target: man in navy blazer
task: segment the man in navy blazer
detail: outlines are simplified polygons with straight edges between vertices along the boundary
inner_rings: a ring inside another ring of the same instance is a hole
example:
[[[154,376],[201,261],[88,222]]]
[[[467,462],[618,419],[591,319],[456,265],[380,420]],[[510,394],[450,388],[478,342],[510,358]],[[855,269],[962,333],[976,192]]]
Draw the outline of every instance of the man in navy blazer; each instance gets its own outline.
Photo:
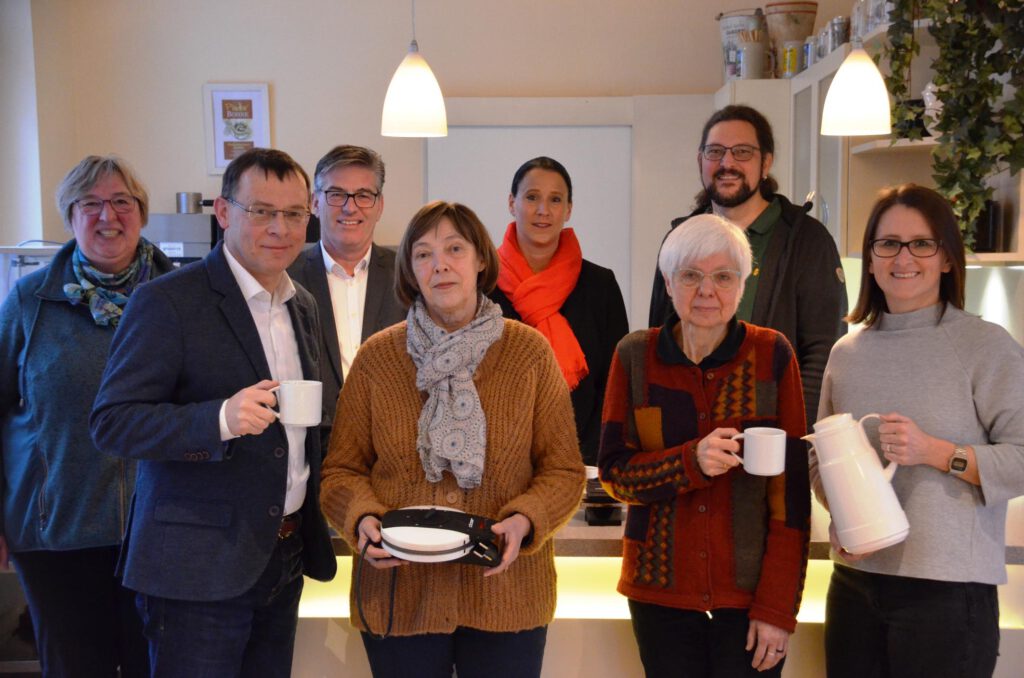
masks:
[[[385,167],[380,155],[371,149],[352,145],[341,145],[332,149],[318,162],[314,176],[313,210],[317,213],[321,226],[321,242],[306,250],[288,270],[290,276],[310,291],[318,305],[321,323],[321,352],[325,357],[322,363],[324,419],[321,429],[321,441],[325,453],[339,393],[346,374],[360,344],[375,332],[405,319],[406,310],[394,294],[395,252],[373,243],[374,230],[383,212]]]
[[[214,209],[225,239],[203,260],[160,278],[161,284],[132,299],[119,326],[90,421],[96,447],[109,454],[139,460],[136,486],[119,567],[125,586],[137,592],[137,603],[148,639],[153,677],[289,676],[303,573],[323,581],[334,577],[336,564],[325,520],[319,510],[320,439],[315,430],[280,424],[271,408],[277,402],[272,388],[286,379],[319,379],[318,311],[311,296],[291,281],[285,271],[302,249],[308,218],[308,178],[300,166],[280,150],[256,149],[235,158],[226,170]]]

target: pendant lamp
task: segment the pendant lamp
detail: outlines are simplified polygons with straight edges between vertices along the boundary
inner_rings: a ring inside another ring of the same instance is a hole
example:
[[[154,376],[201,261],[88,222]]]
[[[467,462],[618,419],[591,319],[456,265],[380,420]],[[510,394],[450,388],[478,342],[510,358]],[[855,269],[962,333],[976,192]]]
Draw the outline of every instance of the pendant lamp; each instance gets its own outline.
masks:
[[[891,134],[891,122],[889,98],[883,78],[875,63],[859,42],[855,42],[853,48],[841,65],[828,89],[822,113],[821,134],[827,136],[849,136],[882,135]]]
[[[447,137],[447,123],[445,106],[440,86],[425,59],[420,55],[415,35],[415,0],[412,0],[412,38],[409,51],[393,75],[385,97],[382,115],[381,132],[382,136],[407,137]]]

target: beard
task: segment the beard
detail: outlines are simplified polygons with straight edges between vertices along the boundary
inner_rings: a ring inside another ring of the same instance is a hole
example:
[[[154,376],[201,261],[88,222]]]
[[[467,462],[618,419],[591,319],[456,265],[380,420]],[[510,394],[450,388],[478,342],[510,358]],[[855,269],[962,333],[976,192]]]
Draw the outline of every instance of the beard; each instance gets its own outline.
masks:
[[[749,186],[746,176],[738,171],[730,170],[727,172],[739,179],[740,185],[732,195],[725,195],[720,192],[715,183],[717,179],[726,174],[727,170],[721,169],[714,176],[712,182],[706,188],[707,194],[711,201],[718,206],[730,208],[738,206],[744,203],[759,191],[759,186],[755,185],[754,187]]]

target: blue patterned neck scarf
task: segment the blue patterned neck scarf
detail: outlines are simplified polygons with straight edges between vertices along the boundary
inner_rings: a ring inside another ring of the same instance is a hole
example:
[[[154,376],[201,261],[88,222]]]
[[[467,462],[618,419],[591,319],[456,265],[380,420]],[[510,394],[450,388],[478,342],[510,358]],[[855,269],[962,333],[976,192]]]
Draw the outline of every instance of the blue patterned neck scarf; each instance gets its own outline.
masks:
[[[500,307],[485,296],[481,296],[475,317],[469,324],[452,332],[445,331],[431,319],[420,296],[410,308],[407,317],[407,350],[417,368],[416,387],[429,395],[418,421],[417,449],[428,482],[439,482],[445,470],[453,473],[460,488],[471,489],[479,486],[482,479],[486,448],[486,420],[473,378],[475,370],[485,356],[490,346],[502,337],[504,326]]]
[[[65,284],[62,289],[72,304],[87,303],[95,323],[100,326],[117,326],[130,295],[139,284],[150,279],[153,264],[154,248],[146,239],[140,238],[135,257],[128,268],[118,273],[110,274],[98,270],[86,259],[79,245],[75,247],[72,257],[73,270],[78,282]]]

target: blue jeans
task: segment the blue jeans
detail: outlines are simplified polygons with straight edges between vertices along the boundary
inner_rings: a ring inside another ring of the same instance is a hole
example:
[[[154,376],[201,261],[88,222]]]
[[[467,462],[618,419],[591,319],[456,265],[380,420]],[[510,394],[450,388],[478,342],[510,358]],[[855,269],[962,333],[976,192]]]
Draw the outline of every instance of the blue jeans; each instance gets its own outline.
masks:
[[[115,678],[120,665],[122,678],[143,678],[149,674],[145,640],[140,621],[132,603],[134,594],[123,587],[114,574],[119,550],[116,546],[68,551],[32,551],[13,554],[19,578],[30,608],[43,675],[48,678]]]
[[[451,678],[453,669],[457,669],[458,678],[538,678],[541,673],[547,626],[516,632],[488,632],[459,626],[452,634],[424,634],[376,639],[363,632],[362,637],[374,678]]]
[[[647,678],[738,678],[746,676],[761,678],[777,677],[781,675],[784,658],[771,669],[761,673],[752,667],[754,651],[746,651],[745,646],[750,622],[748,609],[714,609],[710,618],[706,612],[674,608],[629,599],[628,603],[635,637]]]
[[[153,678],[224,678],[241,677],[264,678],[287,678],[291,671],[299,599],[302,591],[302,537],[298,532],[279,541],[262,575],[249,590],[237,597],[219,601],[189,601],[139,594],[136,600],[149,644],[149,652]],[[218,567],[219,563],[209,563],[208,567]]]
[[[836,564],[827,594],[825,631],[826,666],[829,678],[981,678],[993,675],[998,655],[999,640],[997,587],[989,584],[950,582],[869,573]]]

